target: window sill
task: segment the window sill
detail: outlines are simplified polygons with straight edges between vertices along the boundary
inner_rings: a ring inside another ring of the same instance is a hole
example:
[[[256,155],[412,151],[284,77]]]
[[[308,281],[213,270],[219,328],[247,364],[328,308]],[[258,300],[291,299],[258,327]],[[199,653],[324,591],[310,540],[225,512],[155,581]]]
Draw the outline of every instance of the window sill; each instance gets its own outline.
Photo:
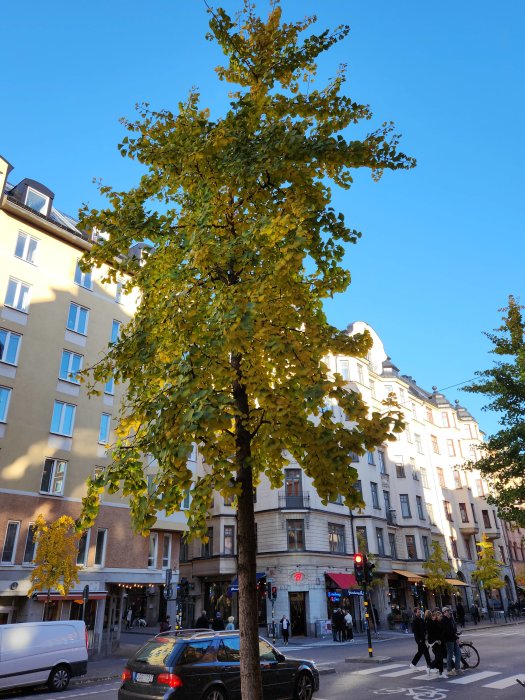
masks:
[[[4,304],[5,308],[9,309],[16,312],[23,314],[27,316],[29,313],[29,309],[26,310],[11,306],[7,304]]]
[[[63,493],[58,494],[49,492],[39,491],[39,494],[42,495],[50,497],[61,498],[63,497]]]

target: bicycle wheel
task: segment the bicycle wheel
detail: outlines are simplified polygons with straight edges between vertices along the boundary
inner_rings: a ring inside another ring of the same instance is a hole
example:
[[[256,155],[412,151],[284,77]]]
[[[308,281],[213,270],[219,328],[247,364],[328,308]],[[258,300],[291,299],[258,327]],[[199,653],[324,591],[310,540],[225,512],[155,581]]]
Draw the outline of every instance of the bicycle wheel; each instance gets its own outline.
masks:
[[[479,664],[480,660],[479,653],[473,645],[469,643],[460,643],[461,655],[462,662],[466,667],[471,668],[476,668]]]

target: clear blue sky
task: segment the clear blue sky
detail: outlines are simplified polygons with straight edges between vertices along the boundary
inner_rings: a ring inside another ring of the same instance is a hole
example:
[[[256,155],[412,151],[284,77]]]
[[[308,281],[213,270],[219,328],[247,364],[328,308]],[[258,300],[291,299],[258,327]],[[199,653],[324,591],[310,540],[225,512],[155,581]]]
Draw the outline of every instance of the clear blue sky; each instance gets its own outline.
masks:
[[[320,76],[333,75],[339,63],[348,63],[347,91],[354,99],[370,104],[375,114],[373,125],[392,119],[403,136],[402,149],[419,160],[415,171],[388,174],[377,184],[365,173],[359,174],[351,192],[334,192],[334,205],[345,212],[349,224],[363,231],[363,238],[346,255],[354,280],[347,293],[326,305],[329,321],[342,328],[355,319],[366,320],[376,329],[397,366],[429,390],[435,384],[441,389],[471,379],[475,371],[491,365],[490,344],[481,333],[499,325],[499,311],[510,292],[523,299],[524,219],[523,172],[525,141],[522,134],[525,105],[525,4],[517,0],[442,0],[438,4],[413,0],[281,0],[286,17],[293,20],[317,12],[319,29],[348,22],[352,34],[322,59]],[[100,205],[92,178],[99,177],[117,188],[131,187],[138,174],[137,166],[117,154],[116,145],[124,133],[118,117],[134,117],[134,103],[148,100],[154,108],[174,109],[192,85],[200,88],[203,103],[219,115],[226,105],[226,86],[217,80],[213,68],[221,61],[218,48],[204,39],[208,20],[203,0],[117,0],[84,3],[27,1],[23,4],[11,2],[2,6],[2,68],[0,76],[0,153],[14,164],[13,183],[31,176],[56,191],[55,205],[73,215],[84,201]],[[489,433],[497,428],[495,417],[481,411],[481,400],[452,388],[445,393],[468,407]],[[223,4],[229,11],[240,6],[241,0],[225,0]],[[257,0],[262,11],[268,3]]]

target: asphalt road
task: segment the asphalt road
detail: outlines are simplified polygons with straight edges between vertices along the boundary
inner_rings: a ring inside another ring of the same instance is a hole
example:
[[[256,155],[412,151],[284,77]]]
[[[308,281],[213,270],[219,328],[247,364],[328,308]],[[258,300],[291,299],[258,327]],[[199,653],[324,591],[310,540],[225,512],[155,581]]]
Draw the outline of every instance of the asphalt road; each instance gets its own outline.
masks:
[[[336,643],[314,640],[310,643],[294,644],[292,639],[289,646],[281,650],[290,656],[315,659],[322,671],[332,671],[321,675],[321,687],[314,700],[377,700],[390,695],[400,699],[427,700],[525,700],[525,690],[514,681],[519,676],[525,683],[525,625],[510,625],[485,629],[470,628],[463,634],[463,638],[472,640],[480,654],[481,660],[479,667],[454,678],[442,679],[426,676],[423,659],[415,671],[407,668],[415,651],[415,643],[411,635],[388,636],[388,632],[383,632],[381,640],[373,639],[373,661],[369,661],[366,640],[358,637],[354,643]],[[71,685],[67,692],[51,693],[45,690],[6,692],[0,693],[0,700],[16,699],[75,700],[79,698],[99,698],[103,700],[116,700],[119,684],[118,680],[105,680]],[[122,660],[115,659],[115,671],[119,671],[123,664]],[[380,657],[386,659],[379,664]]]

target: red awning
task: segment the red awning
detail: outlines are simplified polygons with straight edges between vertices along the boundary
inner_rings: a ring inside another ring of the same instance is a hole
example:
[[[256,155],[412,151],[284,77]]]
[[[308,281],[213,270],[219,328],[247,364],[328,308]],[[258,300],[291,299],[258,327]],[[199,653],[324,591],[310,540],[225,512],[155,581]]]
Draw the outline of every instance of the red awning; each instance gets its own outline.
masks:
[[[83,602],[83,594],[81,590],[80,592],[71,592],[67,595],[62,595],[59,593],[51,593],[49,596],[49,601],[74,601]],[[104,599],[108,596],[108,591],[100,592],[89,591],[89,600],[99,600]],[[48,593],[38,593],[36,596],[36,600],[40,602],[47,602],[48,599]]]
[[[358,585],[354,575],[346,573],[342,573],[326,572],[326,575],[335,583],[338,588],[344,589],[359,588],[359,585]]]

